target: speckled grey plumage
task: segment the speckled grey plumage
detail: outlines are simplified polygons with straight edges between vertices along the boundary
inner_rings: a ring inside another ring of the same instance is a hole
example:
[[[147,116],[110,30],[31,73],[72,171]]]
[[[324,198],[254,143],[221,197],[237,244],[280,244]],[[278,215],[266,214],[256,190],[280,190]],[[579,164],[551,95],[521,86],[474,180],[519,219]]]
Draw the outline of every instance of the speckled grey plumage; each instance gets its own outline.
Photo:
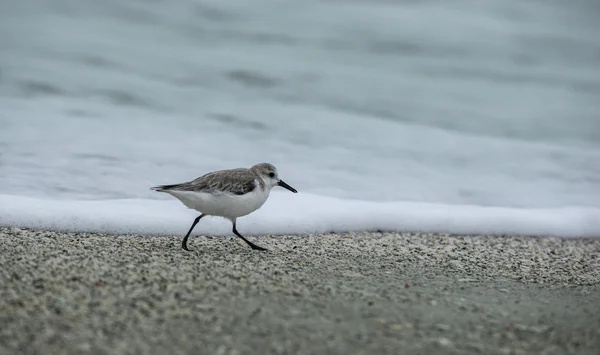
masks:
[[[223,192],[241,195],[251,192],[258,187],[264,190],[265,186],[264,182],[259,175],[263,172],[277,171],[273,164],[265,163],[261,163],[255,165],[250,168],[240,168],[221,170],[208,173],[191,181],[177,184],[163,185],[151,188],[156,191],[163,191],[172,190],[189,191],[213,193],[219,193]]]

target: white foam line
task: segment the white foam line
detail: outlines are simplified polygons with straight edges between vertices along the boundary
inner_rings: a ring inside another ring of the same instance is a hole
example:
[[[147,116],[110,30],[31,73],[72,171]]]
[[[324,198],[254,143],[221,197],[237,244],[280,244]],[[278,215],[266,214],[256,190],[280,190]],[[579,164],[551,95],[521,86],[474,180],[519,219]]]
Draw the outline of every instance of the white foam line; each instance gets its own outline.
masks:
[[[406,202],[373,202],[340,199],[308,194],[291,194],[279,191],[273,191],[270,198],[262,208],[254,213],[238,220],[238,229],[245,235],[270,234],[298,234],[372,230],[438,232],[465,234],[500,234],[545,235],[568,237],[600,237],[600,209],[571,207],[551,209],[526,209],[495,207],[461,206]],[[181,235],[186,233],[197,212],[188,209],[176,200],[125,199],[121,200],[79,201],[52,200],[8,195],[0,195],[0,225],[54,230],[161,235]],[[196,228],[194,234],[217,235],[232,235],[230,222],[220,218],[206,218]]]

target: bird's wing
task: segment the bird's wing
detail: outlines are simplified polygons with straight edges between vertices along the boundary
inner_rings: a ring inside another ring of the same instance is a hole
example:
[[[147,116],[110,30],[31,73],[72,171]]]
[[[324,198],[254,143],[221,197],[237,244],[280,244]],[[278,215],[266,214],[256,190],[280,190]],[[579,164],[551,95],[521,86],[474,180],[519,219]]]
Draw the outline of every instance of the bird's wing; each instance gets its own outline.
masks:
[[[247,169],[231,169],[212,172],[204,175],[189,182],[178,184],[157,186],[151,189],[158,191],[166,191],[170,190],[202,192],[217,194],[223,193],[228,194],[243,195],[252,191],[257,187],[256,176]]]

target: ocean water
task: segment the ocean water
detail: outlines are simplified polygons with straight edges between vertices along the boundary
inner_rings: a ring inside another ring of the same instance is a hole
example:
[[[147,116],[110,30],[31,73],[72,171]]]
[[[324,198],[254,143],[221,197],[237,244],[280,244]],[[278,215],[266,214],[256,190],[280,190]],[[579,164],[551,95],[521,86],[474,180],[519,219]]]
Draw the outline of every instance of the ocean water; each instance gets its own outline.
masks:
[[[301,1],[24,0],[0,3],[0,224],[89,231],[184,234],[196,214],[168,196],[148,190],[154,185],[187,181],[212,170],[246,166],[266,160],[277,166],[283,179],[300,191],[299,195],[276,190],[262,209],[238,222],[244,233],[304,233],[369,229],[437,231],[464,233],[505,233],[600,236],[600,35],[600,3],[594,0],[418,1],[365,0]],[[230,233],[227,221],[212,219],[197,227],[197,233]]]

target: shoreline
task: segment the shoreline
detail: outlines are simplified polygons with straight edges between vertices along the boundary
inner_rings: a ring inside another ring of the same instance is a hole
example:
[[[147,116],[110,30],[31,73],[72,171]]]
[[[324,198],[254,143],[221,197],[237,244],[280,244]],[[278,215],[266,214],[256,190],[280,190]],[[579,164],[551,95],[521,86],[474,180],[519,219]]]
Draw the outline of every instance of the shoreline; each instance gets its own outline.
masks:
[[[253,251],[237,237],[190,237],[188,253],[181,249],[181,236],[110,235],[99,233],[75,233],[0,227],[0,324],[9,325],[0,329],[0,353],[124,354],[141,352],[151,354],[177,353],[244,354],[254,353],[335,354],[361,353],[454,354],[596,354],[600,347],[600,244],[600,239],[529,236],[467,236],[427,233],[354,232],[291,236],[248,236],[251,241],[269,249],[268,253]]]

